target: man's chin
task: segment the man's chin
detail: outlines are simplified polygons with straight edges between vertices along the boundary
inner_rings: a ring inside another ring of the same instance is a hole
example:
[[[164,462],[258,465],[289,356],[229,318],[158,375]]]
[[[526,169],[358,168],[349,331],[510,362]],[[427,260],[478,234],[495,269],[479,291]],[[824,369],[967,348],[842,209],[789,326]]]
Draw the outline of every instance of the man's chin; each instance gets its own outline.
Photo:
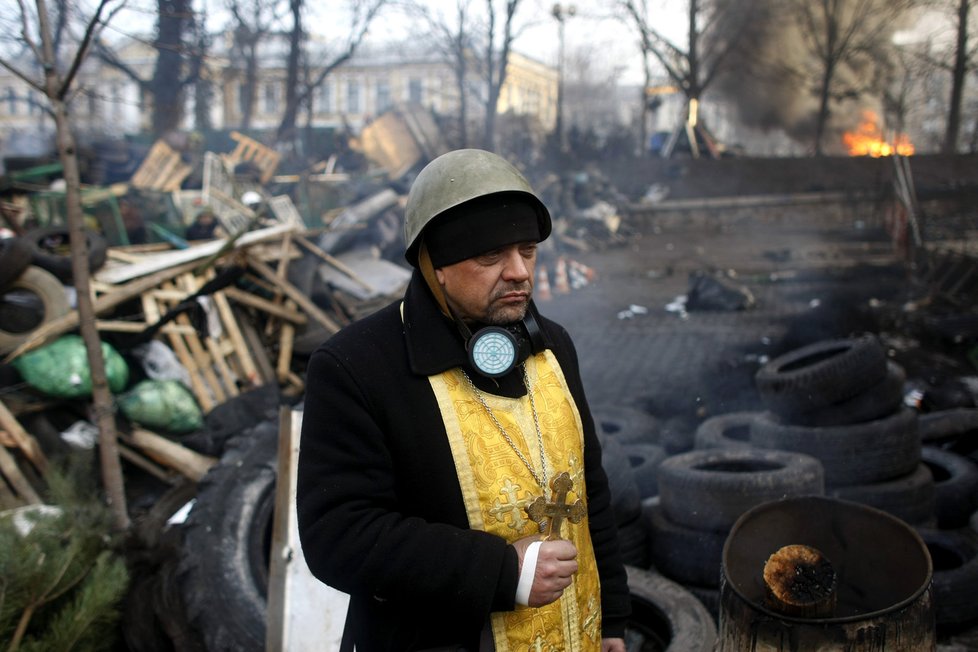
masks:
[[[488,315],[487,323],[491,325],[503,326],[515,323],[520,321],[524,318],[528,306],[528,302],[518,305],[514,305],[501,307],[494,310]]]

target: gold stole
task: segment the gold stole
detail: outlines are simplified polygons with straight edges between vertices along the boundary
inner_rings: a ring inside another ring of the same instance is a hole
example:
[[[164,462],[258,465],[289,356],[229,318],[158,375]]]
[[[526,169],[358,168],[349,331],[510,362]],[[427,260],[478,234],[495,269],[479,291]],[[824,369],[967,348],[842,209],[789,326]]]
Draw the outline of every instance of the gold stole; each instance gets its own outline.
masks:
[[[457,368],[429,378],[446,427],[471,528],[495,534],[510,542],[539,532],[537,524],[529,520],[523,508],[537,497],[551,492],[542,490],[497,428]],[[563,523],[561,537],[572,541],[578,550],[579,570],[559,601],[540,608],[517,606],[515,611],[493,613],[492,626],[497,652],[545,651],[588,652],[600,650],[601,632],[600,586],[586,518],[578,524]],[[526,369],[538,414],[550,481],[561,470],[570,473],[574,487],[567,497],[568,504],[584,495],[583,432],[580,416],[555,356],[548,350],[527,359]],[[540,476],[540,453],[529,397],[515,399],[482,393],[493,414]]]

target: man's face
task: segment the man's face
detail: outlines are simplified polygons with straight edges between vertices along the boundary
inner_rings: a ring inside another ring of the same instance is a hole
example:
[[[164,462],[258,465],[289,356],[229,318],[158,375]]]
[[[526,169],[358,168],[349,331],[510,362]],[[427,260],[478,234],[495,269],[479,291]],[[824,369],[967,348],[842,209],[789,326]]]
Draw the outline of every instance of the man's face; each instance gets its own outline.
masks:
[[[447,302],[464,321],[498,325],[510,324],[523,318],[532,295],[533,282],[537,251],[537,244],[533,242],[524,242],[506,246],[435,270],[437,279],[443,289]]]

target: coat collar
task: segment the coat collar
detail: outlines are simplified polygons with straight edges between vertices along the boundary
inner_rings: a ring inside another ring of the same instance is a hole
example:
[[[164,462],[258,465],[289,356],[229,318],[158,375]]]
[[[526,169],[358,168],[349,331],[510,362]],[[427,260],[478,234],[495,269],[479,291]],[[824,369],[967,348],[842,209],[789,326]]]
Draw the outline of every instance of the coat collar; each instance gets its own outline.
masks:
[[[435,375],[456,367],[462,367],[480,390],[506,396],[522,396],[525,392],[520,372],[516,371],[497,379],[488,378],[474,371],[469,363],[463,339],[454,323],[442,313],[419,271],[415,270],[405,293],[403,304],[403,322],[406,345],[410,368],[413,373],[425,376]],[[546,348],[551,348],[551,342],[544,331],[544,341]],[[534,311],[539,324],[540,319],[532,302],[529,309]]]

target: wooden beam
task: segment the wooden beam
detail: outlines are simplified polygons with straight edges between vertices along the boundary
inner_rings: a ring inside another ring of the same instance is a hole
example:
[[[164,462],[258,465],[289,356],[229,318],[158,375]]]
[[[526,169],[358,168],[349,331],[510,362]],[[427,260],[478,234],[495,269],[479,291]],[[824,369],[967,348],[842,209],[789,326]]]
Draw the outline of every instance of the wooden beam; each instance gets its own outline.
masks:
[[[47,470],[48,462],[36,439],[25,430],[2,401],[0,403],[0,425],[14,440],[18,449],[22,452],[36,469],[43,474]]]
[[[167,467],[175,470],[185,477],[197,483],[218,460],[213,457],[203,455],[187,448],[178,443],[151,431],[140,428],[134,428],[131,435],[128,439],[128,443],[140,449],[151,459]]]
[[[40,504],[43,502],[39,496],[18,467],[15,458],[4,448],[0,446],[0,472],[21,500],[27,503],[34,504]]]
[[[242,290],[238,288],[228,287],[223,290],[224,294],[229,298],[236,302],[259,310],[270,314],[297,325],[308,324],[308,317],[297,310],[288,308]]]
[[[283,293],[298,304],[307,314],[325,327],[329,333],[336,333],[341,327],[314,303],[293,285],[286,281],[278,279],[275,272],[264,262],[249,258],[248,265],[254,269],[263,277],[281,289]]]

